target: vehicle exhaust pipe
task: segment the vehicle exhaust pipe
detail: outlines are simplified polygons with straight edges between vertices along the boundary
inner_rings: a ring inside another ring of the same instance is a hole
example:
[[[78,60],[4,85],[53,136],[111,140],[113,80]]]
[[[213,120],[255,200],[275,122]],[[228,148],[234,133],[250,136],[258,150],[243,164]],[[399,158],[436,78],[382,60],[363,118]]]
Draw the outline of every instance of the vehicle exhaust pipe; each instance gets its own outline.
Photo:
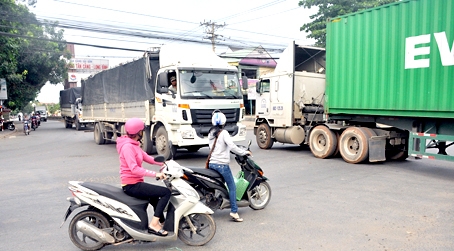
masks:
[[[76,229],[86,235],[98,241],[105,243],[115,243],[115,239],[110,235],[104,231],[82,220],[76,223]]]

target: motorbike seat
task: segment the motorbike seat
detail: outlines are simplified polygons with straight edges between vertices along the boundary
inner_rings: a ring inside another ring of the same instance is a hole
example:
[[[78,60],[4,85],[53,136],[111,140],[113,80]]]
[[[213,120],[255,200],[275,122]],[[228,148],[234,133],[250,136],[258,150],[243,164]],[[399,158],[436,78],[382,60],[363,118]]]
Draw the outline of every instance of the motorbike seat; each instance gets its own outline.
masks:
[[[148,202],[147,200],[143,200],[132,197],[124,193],[122,189],[121,188],[106,184],[87,182],[82,182],[81,185],[94,191],[101,195],[118,201],[123,203],[127,205],[136,205],[147,204]]]
[[[198,173],[201,174],[215,178],[223,178],[221,174],[220,173],[216,171],[211,169],[201,168],[190,168],[194,173]]]

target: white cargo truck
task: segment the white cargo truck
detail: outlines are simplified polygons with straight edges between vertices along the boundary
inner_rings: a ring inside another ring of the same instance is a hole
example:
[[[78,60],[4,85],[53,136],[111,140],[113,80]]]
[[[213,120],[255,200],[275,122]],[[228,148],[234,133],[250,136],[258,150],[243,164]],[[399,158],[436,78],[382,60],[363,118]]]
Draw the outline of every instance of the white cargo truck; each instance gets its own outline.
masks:
[[[34,108],[34,112],[38,114],[40,117],[40,121],[48,122],[47,121],[47,110],[46,106],[37,106]]]
[[[82,109],[81,98],[81,87],[74,87],[60,91],[60,102],[61,116],[65,123],[65,128],[72,128],[74,123],[76,130],[80,130],[82,126],[87,127],[87,125],[93,126],[94,121],[84,118]]]
[[[242,93],[237,68],[230,65],[209,49],[200,49],[178,45],[178,47],[164,46],[145,53],[142,58],[99,73],[82,81],[82,100],[85,117],[95,121],[94,132],[94,139],[97,144],[103,144],[125,134],[124,125],[127,120],[134,117],[142,119],[146,127],[142,141],[142,149],[148,153],[156,153],[168,157],[171,153],[175,155],[178,149],[185,149],[190,152],[197,152],[200,148],[208,145],[208,133],[211,126],[211,115],[214,110],[220,110],[227,116],[226,129],[232,137],[233,141],[240,141],[245,140],[246,132],[246,126],[240,122],[245,118],[245,111]],[[176,91],[169,89],[172,76],[176,78],[177,84]],[[173,142],[170,148],[168,141]]]

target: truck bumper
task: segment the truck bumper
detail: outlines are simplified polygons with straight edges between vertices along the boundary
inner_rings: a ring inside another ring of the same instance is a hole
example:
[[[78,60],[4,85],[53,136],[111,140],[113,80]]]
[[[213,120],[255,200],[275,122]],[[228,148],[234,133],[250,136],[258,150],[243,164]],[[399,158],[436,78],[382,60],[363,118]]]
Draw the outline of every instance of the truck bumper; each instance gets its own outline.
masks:
[[[190,125],[181,125],[179,126],[173,126],[169,132],[168,131],[169,136],[169,140],[170,140],[180,147],[186,146],[199,145],[208,145],[208,136],[201,137],[197,134],[196,130]],[[239,123],[237,123],[238,131],[236,135],[232,137],[232,141],[236,142],[238,141],[242,141],[246,139],[246,125]]]

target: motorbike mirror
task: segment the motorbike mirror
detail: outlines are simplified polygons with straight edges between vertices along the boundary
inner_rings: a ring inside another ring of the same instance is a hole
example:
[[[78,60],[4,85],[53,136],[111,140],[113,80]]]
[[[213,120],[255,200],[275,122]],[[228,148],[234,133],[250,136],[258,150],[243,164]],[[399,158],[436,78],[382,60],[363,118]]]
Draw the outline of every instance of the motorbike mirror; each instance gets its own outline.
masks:
[[[252,142],[251,140],[248,141],[248,145],[247,149],[249,150]]]
[[[157,162],[164,162],[165,160],[164,156],[159,155],[157,156],[153,159]]]

